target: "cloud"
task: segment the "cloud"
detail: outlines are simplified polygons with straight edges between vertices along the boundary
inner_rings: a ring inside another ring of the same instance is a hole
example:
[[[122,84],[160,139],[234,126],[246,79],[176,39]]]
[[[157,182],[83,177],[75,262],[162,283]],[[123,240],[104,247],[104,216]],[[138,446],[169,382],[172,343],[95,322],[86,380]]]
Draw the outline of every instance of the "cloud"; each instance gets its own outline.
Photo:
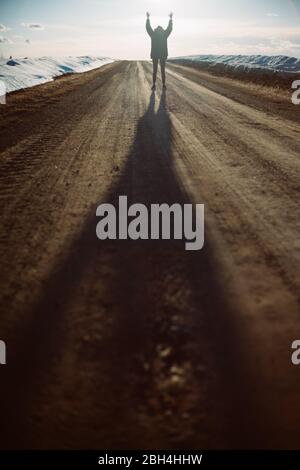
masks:
[[[26,27],[31,30],[44,30],[44,25],[43,25],[39,23],[26,23],[22,22],[21,25],[21,26]]]
[[[0,24],[0,30],[1,32],[5,32],[10,30],[10,28],[2,24]]]
[[[3,44],[11,44],[13,43],[10,39],[6,37],[0,36],[0,43]]]
[[[280,15],[276,13],[267,13],[267,16],[270,17],[279,17]]]
[[[276,38],[270,39],[248,38],[244,38],[244,42],[242,42],[233,38],[231,40],[224,42],[221,41],[213,43],[209,45],[209,52],[212,54],[239,54],[254,55],[258,54],[265,55],[278,55],[299,56],[300,48],[300,40],[296,41],[284,40]]]

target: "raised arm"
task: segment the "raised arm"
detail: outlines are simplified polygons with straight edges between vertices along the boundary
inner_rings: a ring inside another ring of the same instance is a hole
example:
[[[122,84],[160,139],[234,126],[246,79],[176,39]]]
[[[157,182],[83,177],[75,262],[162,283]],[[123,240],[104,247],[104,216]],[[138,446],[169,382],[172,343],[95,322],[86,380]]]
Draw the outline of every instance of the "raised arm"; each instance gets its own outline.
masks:
[[[173,13],[171,12],[169,16],[170,18],[168,26],[166,30],[166,36],[169,37],[172,32],[173,28]]]
[[[152,37],[153,33],[153,30],[150,23],[150,14],[151,13],[147,12],[146,30],[150,37]]]

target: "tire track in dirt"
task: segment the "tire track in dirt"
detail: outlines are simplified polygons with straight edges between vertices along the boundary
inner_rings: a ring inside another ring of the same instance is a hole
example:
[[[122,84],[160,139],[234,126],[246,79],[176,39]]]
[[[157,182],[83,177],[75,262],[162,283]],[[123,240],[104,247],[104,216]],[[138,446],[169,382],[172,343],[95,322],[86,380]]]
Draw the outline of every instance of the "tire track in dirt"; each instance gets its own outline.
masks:
[[[13,404],[0,412],[7,431],[2,446],[80,448],[84,447],[131,448],[212,448],[292,446],[296,439],[299,382],[289,364],[290,337],[299,329],[297,264],[298,254],[297,154],[299,147],[296,124],[290,120],[282,121],[199,85],[170,67],[168,92],[164,95],[159,82],[156,96],[150,92],[151,71],[149,63],[121,62],[71,90],[42,114],[25,137],[24,132],[3,150],[0,161],[1,200],[3,204],[0,252],[3,267],[1,275],[2,306],[1,331],[7,333],[11,366],[4,371],[0,402]],[[100,243],[95,236],[95,207],[102,202],[116,202],[120,194],[127,194],[131,202],[206,202],[206,250],[194,254],[186,253],[180,242],[118,242]]]

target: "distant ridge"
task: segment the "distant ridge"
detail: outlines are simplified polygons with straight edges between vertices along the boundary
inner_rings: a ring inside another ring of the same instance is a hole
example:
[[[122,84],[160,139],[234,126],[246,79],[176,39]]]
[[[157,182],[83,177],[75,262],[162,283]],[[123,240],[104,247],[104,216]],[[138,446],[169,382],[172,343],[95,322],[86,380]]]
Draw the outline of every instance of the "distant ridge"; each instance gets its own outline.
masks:
[[[300,73],[300,59],[293,57],[280,55],[276,56],[260,55],[193,55],[191,56],[184,56],[172,58],[173,61],[182,60],[192,62],[197,62],[208,65],[212,67],[221,65],[227,68],[233,68],[237,71],[252,71],[256,69],[264,71],[290,73]]]

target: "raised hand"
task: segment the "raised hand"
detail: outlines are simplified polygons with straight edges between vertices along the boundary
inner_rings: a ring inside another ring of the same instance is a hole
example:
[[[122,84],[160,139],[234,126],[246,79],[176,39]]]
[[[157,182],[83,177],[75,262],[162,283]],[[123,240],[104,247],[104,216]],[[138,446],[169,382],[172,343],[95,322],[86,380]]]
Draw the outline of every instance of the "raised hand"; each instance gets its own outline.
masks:
[[[171,20],[173,17],[173,12],[170,12],[169,16]]]
[[[147,11],[146,15],[149,20],[150,17],[150,13],[148,12]]]

